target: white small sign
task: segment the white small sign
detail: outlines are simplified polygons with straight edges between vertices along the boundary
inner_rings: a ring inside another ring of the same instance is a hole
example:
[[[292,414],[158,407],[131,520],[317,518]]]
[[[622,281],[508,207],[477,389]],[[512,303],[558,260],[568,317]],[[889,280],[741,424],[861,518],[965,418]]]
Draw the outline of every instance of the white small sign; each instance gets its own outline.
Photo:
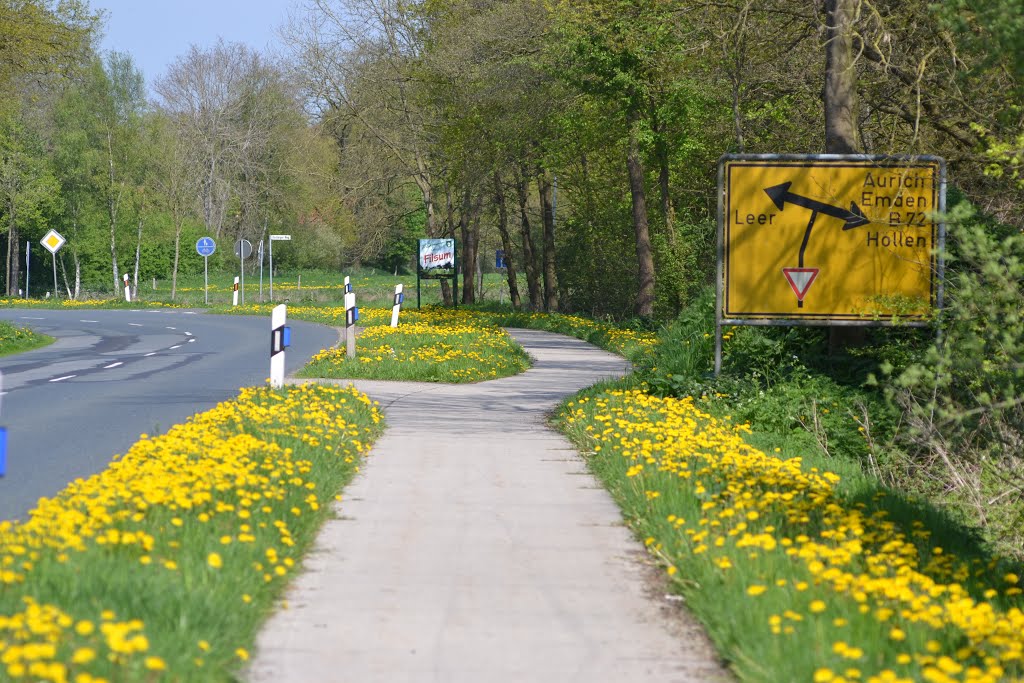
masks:
[[[292,238],[290,234],[280,234],[276,235],[272,234],[269,239],[272,241],[290,241]]]
[[[66,239],[52,228],[42,239],[40,242],[51,254],[56,254],[65,243]]]

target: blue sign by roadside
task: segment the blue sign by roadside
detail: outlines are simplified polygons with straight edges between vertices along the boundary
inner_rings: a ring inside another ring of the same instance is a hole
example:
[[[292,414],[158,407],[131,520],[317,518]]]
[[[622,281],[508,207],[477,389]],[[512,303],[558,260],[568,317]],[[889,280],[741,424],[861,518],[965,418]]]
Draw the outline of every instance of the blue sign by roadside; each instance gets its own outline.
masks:
[[[496,250],[495,255],[495,268],[498,269],[506,268],[507,266],[503,250]]]
[[[214,240],[209,237],[201,237],[196,244],[196,249],[199,255],[204,257],[208,257],[213,254],[216,248]]]

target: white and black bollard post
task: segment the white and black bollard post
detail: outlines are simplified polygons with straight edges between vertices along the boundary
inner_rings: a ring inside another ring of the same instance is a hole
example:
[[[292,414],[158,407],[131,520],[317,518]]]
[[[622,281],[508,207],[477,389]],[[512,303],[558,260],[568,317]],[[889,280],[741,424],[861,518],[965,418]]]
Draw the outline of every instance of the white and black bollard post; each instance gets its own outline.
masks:
[[[391,328],[397,328],[401,306],[404,301],[403,285],[399,284],[395,286],[395,290],[391,321]]]
[[[285,349],[290,346],[291,336],[291,328],[286,325],[286,305],[282,304],[275,307],[272,311],[271,322],[270,383],[272,388],[282,388],[284,383],[285,359]]]
[[[346,305],[346,317],[347,319],[348,298],[348,294],[352,292],[352,289],[349,276],[345,276],[344,281],[343,294]],[[343,340],[347,348],[349,329],[346,321],[346,325],[343,329]]]
[[[131,292],[129,282],[129,276],[126,272],[123,276],[124,288],[124,294],[126,302],[131,302]]]
[[[359,318],[358,308],[356,306],[356,297],[353,291],[345,294],[346,324],[346,349],[348,358],[355,358],[355,332],[354,327]]]
[[[233,300],[232,304],[234,308],[239,305],[239,277],[235,275],[234,279],[233,290]]]

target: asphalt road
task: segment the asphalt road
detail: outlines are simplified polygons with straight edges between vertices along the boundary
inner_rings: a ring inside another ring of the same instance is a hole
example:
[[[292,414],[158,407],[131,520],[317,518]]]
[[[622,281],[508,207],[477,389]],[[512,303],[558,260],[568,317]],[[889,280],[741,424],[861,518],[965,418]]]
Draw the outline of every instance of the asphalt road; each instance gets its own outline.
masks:
[[[115,455],[124,453],[142,433],[159,434],[190,416],[237,395],[240,386],[262,385],[269,375],[270,317],[220,316],[185,310],[73,310],[3,309],[0,318],[58,338],[55,343],[43,349],[0,358],[3,383],[0,398],[0,422],[8,431],[6,477],[0,477],[0,520],[23,518],[40,497],[51,497],[76,478],[89,476],[103,470]],[[300,369],[315,352],[338,343],[338,331],[323,325],[292,321],[292,346],[286,355],[286,374]]]

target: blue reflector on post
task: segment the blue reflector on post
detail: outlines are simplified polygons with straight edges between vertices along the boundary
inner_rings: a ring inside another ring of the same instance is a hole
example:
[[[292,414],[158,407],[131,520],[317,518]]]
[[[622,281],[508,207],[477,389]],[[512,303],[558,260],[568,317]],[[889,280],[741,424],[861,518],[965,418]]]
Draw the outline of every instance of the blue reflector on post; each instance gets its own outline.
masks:
[[[0,477],[5,476],[6,466],[7,432],[5,427],[0,427]]]
[[[359,319],[359,307],[355,307],[351,310],[353,310],[353,322],[358,321]]]
[[[283,329],[282,348],[286,348],[290,347],[291,343],[291,330],[290,326],[284,326]]]

